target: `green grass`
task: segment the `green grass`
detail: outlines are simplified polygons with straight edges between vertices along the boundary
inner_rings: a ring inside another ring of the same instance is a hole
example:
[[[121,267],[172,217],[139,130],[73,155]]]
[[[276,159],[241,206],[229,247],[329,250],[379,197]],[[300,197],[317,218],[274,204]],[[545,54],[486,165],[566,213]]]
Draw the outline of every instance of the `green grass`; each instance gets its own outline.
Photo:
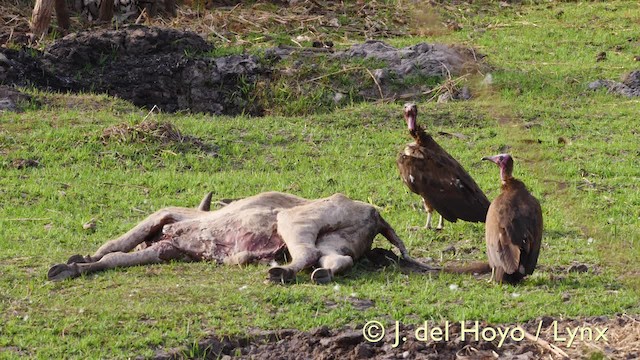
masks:
[[[454,243],[460,255],[444,255],[445,260],[484,260],[484,227],[480,224],[454,223],[440,233],[410,230],[426,220],[418,198],[403,187],[395,166],[395,156],[410,139],[401,116],[401,104],[355,104],[330,113],[304,116],[216,117],[205,115],[156,115],[154,119],[173,123],[179,130],[217,148],[217,158],[193,146],[153,142],[101,142],[102,131],[113,124],[140,122],[147,113],[104,96],[63,96],[32,92],[48,106],[30,106],[24,113],[0,113],[0,340],[0,357],[77,358],[121,358],[152,355],[156,349],[184,346],[196,353],[193,342],[206,333],[239,334],[254,328],[266,329],[356,326],[370,320],[395,320],[415,324],[428,320],[484,320],[494,323],[523,322],[542,315],[570,317],[640,312],[640,288],[637,262],[640,258],[640,187],[638,112],[640,101],[585,90],[587,83],[598,78],[615,78],[638,67],[632,60],[640,34],[631,24],[640,17],[640,6],[631,2],[535,4],[504,9],[488,4],[479,15],[459,17],[464,30],[428,38],[399,38],[392,41],[398,47],[423,41],[461,43],[479,48],[493,67],[494,84],[487,89],[468,81],[478,95],[473,101],[442,104],[420,103],[420,117],[429,130],[463,134],[467,138],[436,136],[438,142],[462,163],[491,199],[499,193],[498,168],[479,159],[506,149],[516,157],[515,175],[523,180],[542,204],[546,226],[538,271],[521,286],[493,286],[469,276],[404,274],[394,267],[372,272],[361,264],[329,286],[310,285],[307,274],[299,274],[298,283],[287,287],[265,284],[266,267],[219,267],[206,263],[181,263],[116,270],[61,283],[46,282],[47,268],[75,253],[90,254],[103,242],[119,235],[163,205],[195,206],[206,191],[214,191],[214,198],[237,198],[268,190],[286,191],[313,199],[337,192],[378,205],[415,256],[439,259],[441,250]],[[556,273],[554,267],[569,267],[575,261],[589,265],[589,273]],[[11,162],[20,157],[39,160],[40,168],[15,169]],[[372,299],[374,306],[360,312],[354,306],[354,299]],[[92,218],[98,224],[92,233],[81,226]],[[595,62],[596,53],[607,50],[608,61]],[[379,237],[375,246],[390,247]]]

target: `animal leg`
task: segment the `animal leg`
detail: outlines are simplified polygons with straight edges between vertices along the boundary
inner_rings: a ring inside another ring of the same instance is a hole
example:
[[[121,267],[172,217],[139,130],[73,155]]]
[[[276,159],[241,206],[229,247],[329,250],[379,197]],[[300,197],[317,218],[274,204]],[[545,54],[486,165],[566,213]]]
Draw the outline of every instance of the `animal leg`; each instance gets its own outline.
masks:
[[[443,225],[444,221],[442,215],[439,215],[439,219],[438,226],[437,224],[436,230],[441,230],[443,229]]]
[[[272,267],[269,271],[269,279],[273,282],[290,282],[295,280],[295,274],[301,270],[315,265],[323,254],[317,247],[318,236],[321,230],[336,227],[347,215],[341,213],[345,210],[343,204],[351,204],[352,200],[345,201],[345,197],[340,194],[330,198],[299,206],[277,213],[277,230],[286,245],[292,260],[288,265]]]
[[[88,263],[57,264],[50,268],[48,275],[48,279],[54,281],[78,277],[81,275],[118,267],[123,267],[161,263],[174,259],[180,259],[184,257],[182,253],[168,241],[161,241],[143,250],[129,253],[121,252],[114,252],[104,255],[99,261]]]
[[[422,263],[412,258],[409,254],[403,242],[396,233],[394,229],[377,213],[380,228],[379,233],[384,236],[387,240],[399,250],[403,259],[415,268],[421,271],[428,272],[438,272],[442,269],[437,267],[432,267]]]
[[[320,252],[316,249],[314,244],[295,244],[291,246],[285,241],[292,259],[292,262],[286,265],[279,266],[275,266],[269,269],[269,281],[276,283],[290,283],[294,281],[297,273],[301,270],[310,267],[316,263],[320,257]]]
[[[320,267],[314,270],[310,277],[312,281],[319,284],[325,284],[331,282],[335,274],[336,275],[342,273],[350,269],[353,265],[353,259],[351,256],[333,253],[322,256],[319,261]]]
[[[66,263],[89,263],[98,261],[107,254],[117,252],[128,252],[134,249],[138,245],[157,236],[159,236],[163,226],[172,223],[195,217],[202,212],[195,209],[181,208],[167,208],[158,211],[151,215],[125,234],[116,239],[109,241],[100,247],[92,256],[72,255]]]

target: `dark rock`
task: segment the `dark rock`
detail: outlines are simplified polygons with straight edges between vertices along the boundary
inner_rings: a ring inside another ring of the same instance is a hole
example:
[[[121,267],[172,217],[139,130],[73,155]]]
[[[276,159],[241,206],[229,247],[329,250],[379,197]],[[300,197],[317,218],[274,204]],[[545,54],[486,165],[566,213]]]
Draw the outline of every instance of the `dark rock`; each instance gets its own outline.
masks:
[[[593,90],[605,87],[609,93],[611,93],[628,97],[633,97],[640,96],[640,70],[636,70],[622,76],[622,82],[619,82],[611,80],[602,79],[594,81],[588,84],[588,89]]]
[[[0,85],[0,111],[19,111],[19,103],[31,101],[31,96],[24,94],[19,91],[8,86]]]
[[[389,71],[397,76],[417,75],[446,77],[459,75],[477,67],[477,59],[482,57],[469,49],[441,44],[434,44],[422,43],[412,46],[398,49],[381,41],[370,40],[362,44],[356,44],[346,51],[338,52],[333,56],[341,58],[372,58],[386,62]]]

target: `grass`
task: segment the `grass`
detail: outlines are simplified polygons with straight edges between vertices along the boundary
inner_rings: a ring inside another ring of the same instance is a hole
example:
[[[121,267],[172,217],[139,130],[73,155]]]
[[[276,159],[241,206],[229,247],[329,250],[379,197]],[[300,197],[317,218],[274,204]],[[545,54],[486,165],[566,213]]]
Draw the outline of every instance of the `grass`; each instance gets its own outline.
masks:
[[[45,282],[47,268],[75,253],[90,254],[107,239],[115,238],[161,206],[195,206],[206,191],[214,191],[214,198],[237,198],[268,190],[286,191],[314,199],[337,192],[380,206],[383,216],[394,226],[414,256],[440,259],[440,251],[453,243],[459,255],[445,254],[444,260],[484,260],[483,225],[464,223],[448,224],[442,233],[409,230],[425,221],[418,197],[403,188],[395,167],[395,155],[410,140],[401,117],[401,103],[352,104],[329,113],[302,116],[222,117],[195,114],[149,115],[152,120],[171,123],[182,133],[216,148],[217,157],[199,147],[147,138],[143,141],[102,141],[101,136],[110,125],[140,123],[147,113],[102,95],[56,95],[32,91],[46,106],[32,106],[22,113],[0,113],[0,286],[0,357],[77,358],[121,358],[152,355],[156,349],[185,346],[198,354],[194,341],[211,330],[218,334],[240,334],[254,328],[266,329],[358,326],[370,319],[418,324],[425,320],[485,320],[492,323],[523,322],[539,316],[570,317],[640,312],[640,287],[637,263],[640,258],[640,179],[637,111],[640,101],[586,90],[586,84],[598,78],[615,78],[638,67],[632,60],[640,35],[630,24],[640,18],[640,6],[631,2],[585,3],[552,2],[499,8],[491,3],[442,15],[461,23],[461,31],[439,31],[431,37],[399,37],[388,41],[400,47],[421,41],[470,44],[489,56],[494,83],[487,88],[468,80],[477,96],[471,101],[442,104],[420,103],[421,118],[431,132],[463,133],[464,139],[437,135],[437,141],[464,165],[491,199],[499,193],[498,168],[478,159],[506,150],[516,157],[515,175],[525,181],[544,209],[545,230],[539,270],[521,286],[493,286],[469,276],[404,274],[394,267],[372,272],[361,264],[330,286],[311,286],[307,274],[299,274],[298,283],[287,287],[264,284],[266,267],[220,267],[206,263],[183,263],[123,269],[58,283]],[[16,170],[11,161],[22,158],[39,160],[41,166]],[[557,272],[576,262],[588,264],[588,273]],[[357,299],[373,300],[374,306],[360,311],[355,304]],[[95,231],[83,230],[83,223],[96,219]],[[607,50],[607,61],[595,62],[595,55]],[[384,240],[377,239],[374,245],[388,247]]]

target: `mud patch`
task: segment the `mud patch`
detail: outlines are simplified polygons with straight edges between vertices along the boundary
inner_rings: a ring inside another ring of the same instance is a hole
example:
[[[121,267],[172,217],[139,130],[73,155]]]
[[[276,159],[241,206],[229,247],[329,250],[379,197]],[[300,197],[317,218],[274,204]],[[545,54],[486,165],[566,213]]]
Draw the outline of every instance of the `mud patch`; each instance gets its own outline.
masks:
[[[139,107],[152,108],[156,106],[166,112],[186,111],[233,115],[241,113],[259,114],[263,111],[250,100],[250,89],[266,70],[254,55],[233,55],[214,59],[205,55],[214,48],[196,33],[168,29],[139,26],[128,26],[118,30],[102,30],[70,34],[46,48],[43,53],[27,48],[20,50],[0,49],[0,67],[0,83],[41,88],[57,91],[106,93],[130,101]]]
[[[519,326],[533,337],[528,338],[519,334],[505,337],[503,344],[498,338],[490,342],[479,335],[477,342],[469,332],[462,336],[462,325],[467,329],[474,329],[476,322],[428,323],[431,327],[438,326],[442,329],[448,329],[448,339],[416,339],[416,330],[425,324],[411,325],[399,324],[400,345],[394,348],[396,330],[395,323],[383,324],[387,330],[376,342],[367,341],[362,326],[348,327],[332,330],[325,326],[308,332],[287,329],[272,331],[250,330],[247,336],[229,337],[211,335],[197,342],[199,351],[198,358],[215,359],[221,358],[260,359],[296,359],[305,358],[312,359],[476,359],[518,359],[522,360],[546,358],[560,359],[563,353],[573,359],[588,358],[597,354],[616,359],[631,359],[640,357],[640,316],[623,314],[609,317],[603,316],[575,319],[554,319],[550,317],[542,317],[523,324],[505,324],[501,325],[478,323],[479,334],[485,329],[499,330],[512,329]],[[158,351],[153,359],[174,359],[183,358],[188,349],[174,349],[167,351]],[[571,346],[567,346],[567,329],[578,329],[582,335],[574,339]],[[554,350],[534,338],[539,329],[539,338],[555,346]],[[604,338],[598,335],[604,332]],[[408,338],[402,342],[402,337]]]
[[[595,90],[601,88],[606,88],[608,93],[611,93],[628,97],[635,97],[640,96],[640,70],[636,70],[622,76],[621,82],[603,79],[597,80],[589,84],[588,87],[591,90]]]
[[[25,87],[32,86],[44,90],[65,92],[74,90],[73,84],[59,77],[44,67],[41,61],[43,54],[36,49],[26,48],[19,50],[0,48],[0,84],[4,84]]]
[[[438,101],[467,100],[473,95],[465,88],[458,89],[458,81],[452,81],[452,77],[477,72],[483,65],[482,56],[467,48],[423,43],[404,48],[396,48],[380,41],[368,41],[339,52],[326,48],[294,48],[290,47],[267,49],[259,56],[244,54],[212,58],[214,46],[195,33],[170,29],[130,25],[117,30],[85,31],[68,35],[49,46],[43,52],[29,48],[18,50],[0,49],[0,84],[34,87],[51,91],[78,93],[103,93],[130,101],[137,106],[150,109],[155,106],[166,112],[184,111],[231,115],[241,114],[262,115],[280,89],[285,88],[294,99],[298,97],[294,89],[301,89],[300,97],[318,97],[324,107],[333,108],[349,101],[429,97],[441,95]],[[293,100],[285,94],[282,103],[273,106],[285,106]],[[336,62],[343,70],[330,72]],[[327,93],[318,94],[318,87],[325,89]],[[309,112],[321,111],[312,108]],[[439,85],[445,79],[445,84]]]

